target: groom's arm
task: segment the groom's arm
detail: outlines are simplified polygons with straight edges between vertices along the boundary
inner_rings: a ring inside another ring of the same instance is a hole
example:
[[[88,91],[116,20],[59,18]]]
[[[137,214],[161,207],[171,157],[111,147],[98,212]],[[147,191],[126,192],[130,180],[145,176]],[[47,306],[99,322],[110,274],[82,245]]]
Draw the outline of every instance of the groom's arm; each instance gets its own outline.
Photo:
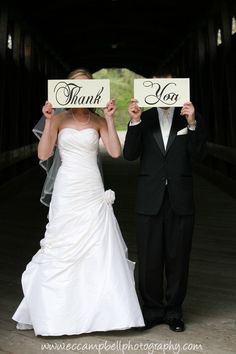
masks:
[[[131,161],[136,159],[140,157],[141,152],[142,140],[142,124],[141,120],[138,124],[132,125],[129,123],[124,144],[123,153],[124,158],[127,160]]]
[[[189,137],[188,147],[189,153],[192,159],[196,161],[201,161],[205,158],[207,151],[206,147],[207,137],[206,128],[205,123],[201,115],[196,113],[196,128],[193,130],[189,130],[188,139]]]
[[[138,101],[134,98],[133,97],[130,101],[128,108],[128,112],[131,120],[130,121],[128,125],[128,129],[126,135],[123,151],[123,154],[124,158],[131,161],[137,159],[140,155],[141,151],[142,129],[142,118],[141,120],[142,113],[141,109],[138,104]]]

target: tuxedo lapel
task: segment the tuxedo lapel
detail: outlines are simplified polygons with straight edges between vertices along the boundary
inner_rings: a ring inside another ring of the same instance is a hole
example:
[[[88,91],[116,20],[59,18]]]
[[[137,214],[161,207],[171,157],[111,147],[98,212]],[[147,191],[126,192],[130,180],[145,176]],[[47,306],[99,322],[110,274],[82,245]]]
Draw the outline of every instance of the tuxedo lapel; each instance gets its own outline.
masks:
[[[179,115],[180,114],[179,109],[175,109],[174,112],[171,129],[170,132],[165,152],[167,153],[174,141],[176,137],[177,133],[177,132],[183,124]]]
[[[158,113],[157,109],[154,116],[153,114],[154,124],[154,126],[153,135],[163,155],[166,153],[163,140],[160,126],[158,114]]]

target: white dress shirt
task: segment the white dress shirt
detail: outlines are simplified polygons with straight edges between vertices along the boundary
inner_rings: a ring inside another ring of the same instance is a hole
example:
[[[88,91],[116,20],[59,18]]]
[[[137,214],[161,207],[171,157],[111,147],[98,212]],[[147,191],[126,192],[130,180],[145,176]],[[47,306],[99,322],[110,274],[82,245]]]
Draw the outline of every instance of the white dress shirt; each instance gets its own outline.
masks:
[[[170,132],[173,119],[174,111],[175,108],[173,107],[169,107],[166,109],[162,109],[164,108],[157,107],[158,114],[160,127],[164,144],[165,150],[166,148]],[[196,128],[196,123],[197,125],[196,119],[193,124],[187,126],[189,130],[190,130],[194,131]],[[141,123],[141,119],[139,121],[133,122],[131,121],[129,122],[129,126],[133,126],[137,125]]]
[[[141,123],[141,120],[134,122],[130,121],[129,124],[129,126],[133,126],[137,125]]]
[[[170,107],[166,109],[160,108],[158,106],[157,111],[158,109],[158,114],[160,126],[161,131],[165,149],[166,149],[167,144],[169,136],[172,123],[173,119],[174,111],[174,107]]]

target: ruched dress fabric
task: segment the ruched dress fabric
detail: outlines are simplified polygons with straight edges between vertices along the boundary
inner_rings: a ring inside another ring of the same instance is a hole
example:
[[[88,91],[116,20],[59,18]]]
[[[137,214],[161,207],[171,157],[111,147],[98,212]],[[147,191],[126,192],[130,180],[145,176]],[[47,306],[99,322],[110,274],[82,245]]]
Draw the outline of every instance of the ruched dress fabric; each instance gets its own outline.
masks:
[[[64,335],[72,335],[99,331],[120,330],[136,327],[144,326],[143,318],[135,288],[134,275],[134,263],[128,259],[128,252],[112,207],[115,197],[113,190],[105,190],[97,162],[97,156],[99,141],[99,134],[93,127],[80,130],[72,128],[63,128],[58,134],[58,146],[62,161],[56,178],[44,237],[40,242],[40,248],[26,267],[22,275],[22,285],[24,296],[12,318],[20,324],[32,325],[35,335],[53,336]]]

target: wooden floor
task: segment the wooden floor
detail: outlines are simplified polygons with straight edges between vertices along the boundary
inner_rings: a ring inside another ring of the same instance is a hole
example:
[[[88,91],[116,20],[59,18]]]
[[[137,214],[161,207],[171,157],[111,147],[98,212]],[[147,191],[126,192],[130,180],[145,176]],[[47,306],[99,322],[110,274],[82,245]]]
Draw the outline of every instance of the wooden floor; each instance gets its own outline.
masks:
[[[236,353],[236,200],[231,197],[199,176],[195,175],[195,197],[197,210],[190,271],[188,292],[184,307],[184,316],[186,324],[186,331],[182,333],[172,333],[165,324],[144,332],[137,332],[133,330],[102,333],[94,333],[80,336],[62,337],[35,337],[33,331],[17,331],[11,318],[22,297],[21,282],[21,275],[27,263],[39,247],[39,241],[43,236],[47,219],[47,208],[40,204],[39,199],[41,189],[45,176],[40,167],[36,166],[0,189],[0,235],[1,243],[0,254],[0,353],[20,353],[24,354],[47,353],[100,353],[123,353],[137,353],[192,353],[227,354]],[[105,155],[102,157],[105,188],[112,188],[116,193],[116,201],[114,205],[114,209],[129,251],[129,258],[136,261],[136,251],[133,220],[134,212],[135,183],[138,166],[136,162],[128,162],[120,158],[115,160]]]

